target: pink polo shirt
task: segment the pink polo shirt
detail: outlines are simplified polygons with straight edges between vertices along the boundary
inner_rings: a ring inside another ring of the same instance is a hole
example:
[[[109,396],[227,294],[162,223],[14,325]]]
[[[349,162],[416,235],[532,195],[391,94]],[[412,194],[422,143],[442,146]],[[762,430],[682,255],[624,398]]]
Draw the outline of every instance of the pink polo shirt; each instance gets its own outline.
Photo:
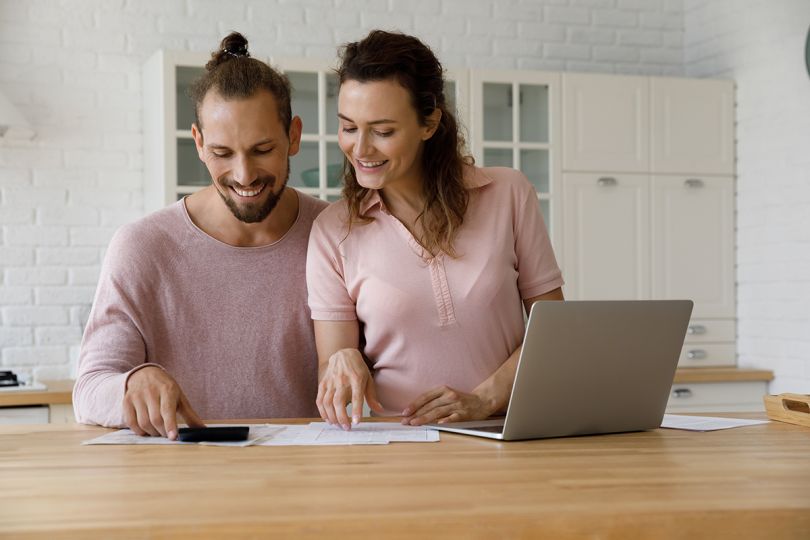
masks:
[[[421,393],[444,384],[468,393],[495,372],[522,342],[524,327],[522,300],[546,293],[564,285],[539,208],[535,190],[523,174],[513,169],[469,167],[465,178],[470,194],[468,208],[454,244],[458,258],[443,254],[426,260],[423,250],[403,224],[389,213],[376,190],[364,202],[361,211],[375,220],[368,224],[355,224],[346,237],[347,206],[344,200],[333,204],[316,217],[310,237],[307,262],[307,284],[313,320],[359,320],[365,344],[360,347],[371,361],[378,397],[389,413],[398,414]]]

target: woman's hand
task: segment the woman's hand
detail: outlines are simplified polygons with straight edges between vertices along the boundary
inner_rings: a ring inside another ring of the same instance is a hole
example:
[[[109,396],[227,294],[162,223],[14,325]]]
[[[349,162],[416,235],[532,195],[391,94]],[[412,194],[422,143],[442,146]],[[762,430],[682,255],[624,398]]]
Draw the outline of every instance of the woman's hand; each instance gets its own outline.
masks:
[[[322,418],[330,424],[338,424],[348,431],[352,424],[358,424],[362,415],[364,399],[368,402],[370,408],[376,412],[382,413],[384,409],[377,399],[374,383],[368,368],[359,350],[355,349],[341,349],[330,356],[318,386],[316,404]],[[352,406],[352,418],[350,422],[346,412],[346,406],[350,401]]]
[[[417,426],[429,423],[441,423],[485,419],[492,415],[496,410],[492,400],[484,398],[476,393],[465,393],[446,386],[442,386],[424,393],[413,401],[402,413],[402,424]]]

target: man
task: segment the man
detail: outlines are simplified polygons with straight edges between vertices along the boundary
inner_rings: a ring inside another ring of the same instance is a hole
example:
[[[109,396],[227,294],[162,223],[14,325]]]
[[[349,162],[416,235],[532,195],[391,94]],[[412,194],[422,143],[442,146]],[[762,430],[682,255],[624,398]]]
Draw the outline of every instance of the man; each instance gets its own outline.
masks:
[[[192,129],[198,153],[212,176],[212,185],[116,232],[107,251],[91,315],[83,339],[73,405],[77,421],[113,427],[127,426],[140,435],[177,437],[177,413],[191,426],[201,426],[203,418],[248,418],[316,416],[317,360],[305,284],[306,247],[311,224],[326,203],[286,188],[290,157],[298,153],[302,126],[299,117],[291,118],[289,81],[264,63],[249,57],[246,39],[236,32],[226,37],[192,90],[197,120]]]

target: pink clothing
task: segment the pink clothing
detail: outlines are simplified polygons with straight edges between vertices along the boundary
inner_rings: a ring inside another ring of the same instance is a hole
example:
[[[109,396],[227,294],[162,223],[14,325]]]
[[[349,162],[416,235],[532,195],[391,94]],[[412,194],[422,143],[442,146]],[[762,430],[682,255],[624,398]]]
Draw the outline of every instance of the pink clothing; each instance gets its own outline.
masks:
[[[130,373],[148,363],[159,365],[175,378],[198,414],[205,419],[290,417],[318,417],[315,401],[317,386],[317,360],[304,273],[308,237],[313,221],[327,203],[299,193],[299,216],[284,237],[269,246],[238,248],[213,239],[192,223],[183,200],[118,230],[107,251],[93,306],[82,343],[77,380],[74,391],[74,408],[77,421],[113,427],[124,425],[122,405],[126,380]]]
[[[524,326],[522,301],[562,287],[563,282],[540,211],[535,191],[523,174],[510,168],[469,168],[466,180],[470,190],[469,205],[454,245],[459,258],[442,255],[426,260],[423,251],[406,227],[387,211],[377,191],[371,193],[360,210],[375,220],[368,224],[354,224],[346,237],[347,206],[344,200],[331,205],[316,219],[310,239],[306,273],[313,320],[359,320],[365,341],[364,352],[371,362],[378,396],[389,413],[398,414],[422,392],[444,385],[469,393],[501,366],[522,341]]]

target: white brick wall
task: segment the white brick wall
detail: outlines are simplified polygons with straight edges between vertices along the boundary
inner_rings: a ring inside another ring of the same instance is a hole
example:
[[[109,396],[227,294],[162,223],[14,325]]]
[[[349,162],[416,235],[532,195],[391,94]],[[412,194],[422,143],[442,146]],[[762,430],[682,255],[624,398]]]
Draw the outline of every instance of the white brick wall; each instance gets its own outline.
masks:
[[[0,88],[31,120],[38,136],[31,142],[0,143],[0,366],[38,377],[70,377],[104,249],[115,228],[142,215],[142,152],[140,66],[158,48],[209,52],[229,30],[238,29],[248,36],[257,55],[334,57],[338,44],[361,37],[373,27],[394,28],[421,36],[449,67],[516,68],[683,75],[683,0],[232,0],[0,0]]]
[[[810,98],[810,79],[804,68],[804,44],[810,18],[810,3],[806,0],[686,0],[684,4],[685,33],[684,46],[686,75],[729,77],[737,82],[737,211],[738,361],[740,365],[774,370],[775,378],[769,390],[774,393],[790,391],[810,394]]]

